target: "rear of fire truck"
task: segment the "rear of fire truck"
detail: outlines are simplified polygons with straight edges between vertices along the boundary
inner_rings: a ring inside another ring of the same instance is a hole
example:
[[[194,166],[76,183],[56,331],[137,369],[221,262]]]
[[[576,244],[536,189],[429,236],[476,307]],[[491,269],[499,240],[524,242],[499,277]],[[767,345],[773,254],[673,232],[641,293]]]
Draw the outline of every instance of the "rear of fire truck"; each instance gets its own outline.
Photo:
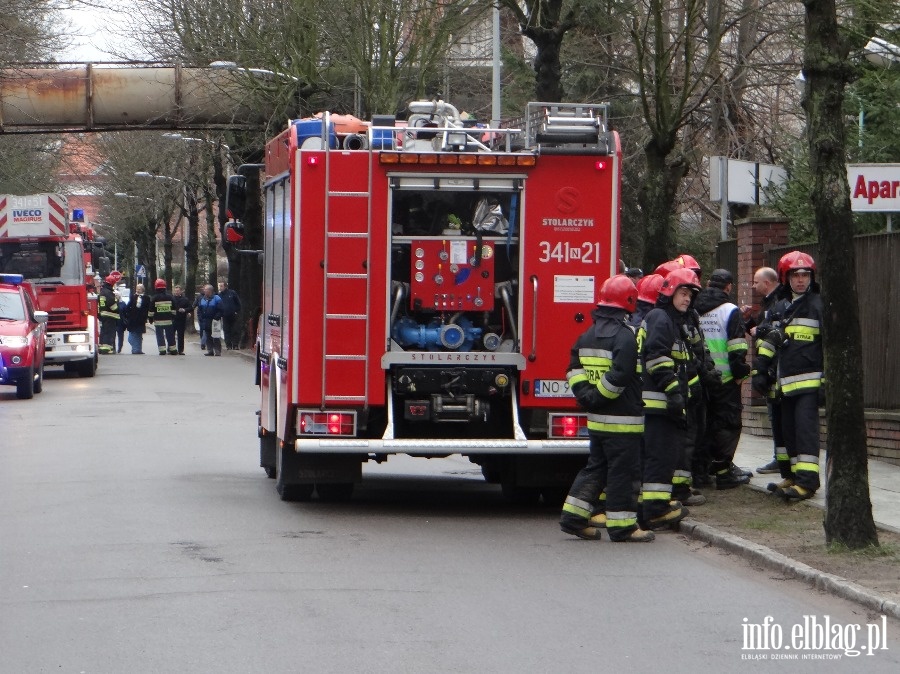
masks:
[[[92,268],[86,268],[86,260],[91,259],[93,246],[81,225],[69,223],[66,197],[56,194],[38,194],[24,196],[0,195],[0,272],[21,274],[37,309],[48,312],[45,365],[60,365],[83,376],[95,375],[98,360],[96,312],[91,305],[93,283]]]
[[[411,102],[406,122],[377,117],[360,132],[343,135],[327,113],[313,120],[298,120],[266,146],[264,288],[259,340],[260,462],[284,500],[348,497],[361,477],[361,465],[402,453],[418,457],[466,456],[515,500],[560,499],[587,454],[586,416],[578,410],[564,380],[572,343],[590,324],[598,286],[617,270],[619,246],[620,147],[617,135],[607,129],[607,109],[604,105],[532,103],[518,128],[486,129],[466,123],[453,106],[440,101]]]

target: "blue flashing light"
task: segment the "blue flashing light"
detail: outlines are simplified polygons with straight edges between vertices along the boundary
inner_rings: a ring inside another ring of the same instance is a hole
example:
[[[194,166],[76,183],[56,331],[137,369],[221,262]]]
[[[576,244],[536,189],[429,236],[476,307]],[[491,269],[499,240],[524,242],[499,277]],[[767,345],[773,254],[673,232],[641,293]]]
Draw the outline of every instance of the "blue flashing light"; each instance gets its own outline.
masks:
[[[84,222],[84,209],[73,209],[72,214],[71,220],[78,222]]]
[[[24,281],[24,276],[21,274],[2,273],[0,276],[0,283],[11,284],[16,286],[21,285]]]

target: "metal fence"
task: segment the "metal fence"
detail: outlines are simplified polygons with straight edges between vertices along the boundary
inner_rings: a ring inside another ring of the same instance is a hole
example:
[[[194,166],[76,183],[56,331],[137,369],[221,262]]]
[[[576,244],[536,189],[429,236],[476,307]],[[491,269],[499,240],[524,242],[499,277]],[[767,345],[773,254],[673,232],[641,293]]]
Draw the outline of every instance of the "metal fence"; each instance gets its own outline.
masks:
[[[854,237],[854,248],[860,321],[861,325],[864,381],[864,404],[866,408],[893,410],[900,409],[900,358],[888,347],[900,344],[900,245],[900,233],[884,233]],[[818,243],[773,247],[766,252],[769,266],[776,268],[779,257],[792,250],[801,250],[820,260]],[[737,269],[737,240],[719,242],[717,249],[717,265],[729,269]]]

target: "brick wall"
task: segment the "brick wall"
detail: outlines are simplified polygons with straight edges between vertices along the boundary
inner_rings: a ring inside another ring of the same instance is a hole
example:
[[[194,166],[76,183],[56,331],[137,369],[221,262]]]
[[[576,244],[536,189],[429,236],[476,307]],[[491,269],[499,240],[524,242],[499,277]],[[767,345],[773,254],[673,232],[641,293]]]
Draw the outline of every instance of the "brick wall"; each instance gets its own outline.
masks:
[[[874,410],[866,410],[865,415],[867,434],[867,450],[870,458],[884,461],[900,466],[900,412],[886,412]],[[765,406],[744,407],[743,420],[744,426],[743,431],[753,435],[771,437],[771,433],[767,413]],[[827,428],[825,423],[824,410],[820,410],[821,450],[824,451],[827,435]]]

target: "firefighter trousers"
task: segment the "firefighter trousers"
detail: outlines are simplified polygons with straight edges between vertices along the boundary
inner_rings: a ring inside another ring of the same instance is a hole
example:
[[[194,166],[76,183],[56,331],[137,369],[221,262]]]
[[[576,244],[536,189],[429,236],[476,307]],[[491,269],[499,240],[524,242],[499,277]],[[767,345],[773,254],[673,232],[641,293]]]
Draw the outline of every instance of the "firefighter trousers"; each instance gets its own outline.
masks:
[[[706,408],[706,427],[701,444],[701,452],[710,456],[712,473],[730,467],[738,445],[742,428],[742,406],[740,385],[734,382],[726,382],[707,391],[708,400]]]
[[[781,479],[793,479],[793,472],[791,466],[791,462],[785,446],[782,419],[782,414],[781,399],[776,400],[767,400],[767,410],[771,429],[774,448],[774,458],[778,462]]]
[[[175,342],[175,327],[171,324],[166,325],[156,325],[155,328],[158,351],[159,355],[166,355],[167,353],[171,355],[177,355],[178,348]]]
[[[669,511],[672,498],[674,472],[679,454],[683,455],[687,430],[666,415],[647,413],[645,417],[644,450],[642,461],[642,476],[641,499],[642,515],[644,520],[658,517]]]
[[[793,474],[793,479],[796,485],[812,491],[818,490],[820,486],[819,459],[820,434],[819,427],[818,389],[813,389],[809,392],[782,398],[781,405],[783,435]]]
[[[105,317],[100,318],[100,344],[99,351],[102,353],[114,353],[115,349],[116,331],[118,322],[118,318]]]
[[[561,524],[574,528],[585,528],[592,514],[603,509],[599,504],[600,494],[605,491],[605,510],[607,517],[607,530],[611,540],[623,540],[637,528],[637,495],[640,478],[640,436],[636,434],[604,434],[590,432],[590,454],[587,464],[577,475],[566,498],[560,520]]]
[[[689,398],[686,410],[687,427],[683,434],[684,441],[677,444],[676,458],[672,480],[673,485],[672,498],[676,500],[682,500],[687,498],[691,495],[694,458],[696,447],[702,440],[706,423],[706,410],[702,395],[698,395]]]

